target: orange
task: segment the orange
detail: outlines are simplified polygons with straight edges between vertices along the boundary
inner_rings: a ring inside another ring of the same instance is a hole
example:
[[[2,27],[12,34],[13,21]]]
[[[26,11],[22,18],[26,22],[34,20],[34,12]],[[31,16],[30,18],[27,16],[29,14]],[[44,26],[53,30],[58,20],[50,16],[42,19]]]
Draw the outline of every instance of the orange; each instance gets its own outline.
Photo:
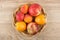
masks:
[[[46,19],[44,14],[41,14],[35,18],[35,22],[38,24],[43,25],[46,23]]]
[[[16,28],[18,31],[22,31],[21,32],[26,30],[26,23],[22,21],[20,22],[16,22],[15,26],[16,24]]]

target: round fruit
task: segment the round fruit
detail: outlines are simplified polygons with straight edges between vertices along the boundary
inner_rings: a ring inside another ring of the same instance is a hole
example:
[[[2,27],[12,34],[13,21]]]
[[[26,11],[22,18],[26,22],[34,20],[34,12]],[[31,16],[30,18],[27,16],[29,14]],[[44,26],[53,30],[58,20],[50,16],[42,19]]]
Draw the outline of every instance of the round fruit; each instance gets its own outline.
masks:
[[[18,21],[22,21],[24,18],[24,14],[19,11],[16,13],[16,20]]]
[[[42,7],[38,4],[34,3],[33,5],[32,3],[29,9],[29,14],[33,16],[37,16],[37,15],[41,14]]]
[[[23,14],[26,14],[28,11],[28,5],[26,4],[22,6],[20,10]]]
[[[27,24],[28,23],[32,22],[33,19],[31,15],[27,14],[26,14],[24,18],[24,20]]]
[[[34,34],[38,32],[39,31],[39,27],[36,23],[32,22],[27,25],[27,30],[29,34]]]
[[[22,21],[20,22],[16,22],[16,23],[15,26],[16,24],[16,29],[21,32],[26,30],[26,23]]]
[[[45,15],[42,14],[40,15],[35,18],[35,22],[38,24],[43,25],[47,22],[46,21]]]

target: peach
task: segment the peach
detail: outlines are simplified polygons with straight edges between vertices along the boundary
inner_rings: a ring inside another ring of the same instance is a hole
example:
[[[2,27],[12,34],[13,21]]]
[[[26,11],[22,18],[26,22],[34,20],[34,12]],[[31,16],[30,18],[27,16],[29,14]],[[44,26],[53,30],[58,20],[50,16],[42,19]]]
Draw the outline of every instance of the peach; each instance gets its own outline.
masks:
[[[24,18],[24,20],[27,24],[28,23],[32,22],[33,19],[31,15],[27,14],[26,14]]]
[[[46,15],[42,14],[41,14],[35,18],[35,22],[40,25],[44,25],[46,22]]]
[[[26,4],[22,6],[20,10],[23,14],[26,14],[28,11],[28,5]]]
[[[17,23],[15,25],[17,30],[21,32],[22,32],[26,30],[26,23],[23,21],[19,22],[15,22]]]
[[[40,28],[39,27],[36,23],[32,22],[28,24],[27,27],[27,32],[30,34],[34,34],[38,32]]]
[[[16,13],[16,20],[18,21],[22,21],[24,18],[24,14],[19,11]]]
[[[29,8],[29,14],[33,16],[36,16],[40,14],[42,9],[42,8],[39,4],[35,3],[33,5],[32,3],[30,7]]]

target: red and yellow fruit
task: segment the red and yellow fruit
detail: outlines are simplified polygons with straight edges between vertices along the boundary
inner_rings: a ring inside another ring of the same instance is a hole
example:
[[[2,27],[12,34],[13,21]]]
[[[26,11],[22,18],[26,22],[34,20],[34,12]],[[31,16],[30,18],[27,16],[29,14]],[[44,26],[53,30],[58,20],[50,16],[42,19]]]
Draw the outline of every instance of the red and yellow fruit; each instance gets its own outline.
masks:
[[[28,23],[32,22],[33,19],[31,15],[27,14],[26,14],[24,18],[24,20],[27,24]]]
[[[22,21],[20,22],[16,22],[16,24],[15,25],[17,30],[21,32],[25,31],[26,29],[26,23]]]
[[[20,8],[20,11],[24,14],[26,14],[28,11],[28,6],[29,5],[25,4]]]
[[[14,22],[15,22],[15,25],[16,27],[15,28],[16,28],[16,30],[20,31],[20,32],[24,32],[25,33],[26,32],[26,33],[28,33],[28,34],[36,34],[38,31],[40,31],[43,25],[46,23],[46,18],[45,18],[46,17],[43,10],[42,10],[42,7],[38,4],[37,3],[34,3],[34,4],[29,4],[29,5],[28,4],[25,4],[20,7],[17,13],[16,11],[15,19]],[[25,32],[24,31],[25,31]]]
[[[46,20],[45,15],[41,14],[35,18],[35,22],[40,25],[44,25],[46,22]]]
[[[16,13],[16,20],[18,21],[22,21],[24,18],[24,14],[19,11],[19,12]]]
[[[29,14],[33,16],[36,16],[40,14],[42,9],[42,7],[38,4],[34,3],[36,4],[31,4],[31,6],[29,8]]]
[[[32,22],[27,25],[27,30],[29,34],[34,34],[38,32],[39,31],[39,27],[36,23]]]

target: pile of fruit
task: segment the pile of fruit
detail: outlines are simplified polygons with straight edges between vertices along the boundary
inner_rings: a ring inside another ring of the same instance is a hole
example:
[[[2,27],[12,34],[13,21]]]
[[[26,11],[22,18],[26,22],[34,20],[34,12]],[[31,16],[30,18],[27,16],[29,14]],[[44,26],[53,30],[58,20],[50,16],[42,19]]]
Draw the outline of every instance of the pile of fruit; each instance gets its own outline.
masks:
[[[42,6],[36,3],[32,3],[34,4],[25,4],[19,7],[14,16],[15,25],[14,23],[16,30],[19,30],[17,31],[21,32],[33,35],[34,34],[35,34],[40,31],[42,27],[46,24],[46,16],[44,12],[42,7],[40,7]]]

